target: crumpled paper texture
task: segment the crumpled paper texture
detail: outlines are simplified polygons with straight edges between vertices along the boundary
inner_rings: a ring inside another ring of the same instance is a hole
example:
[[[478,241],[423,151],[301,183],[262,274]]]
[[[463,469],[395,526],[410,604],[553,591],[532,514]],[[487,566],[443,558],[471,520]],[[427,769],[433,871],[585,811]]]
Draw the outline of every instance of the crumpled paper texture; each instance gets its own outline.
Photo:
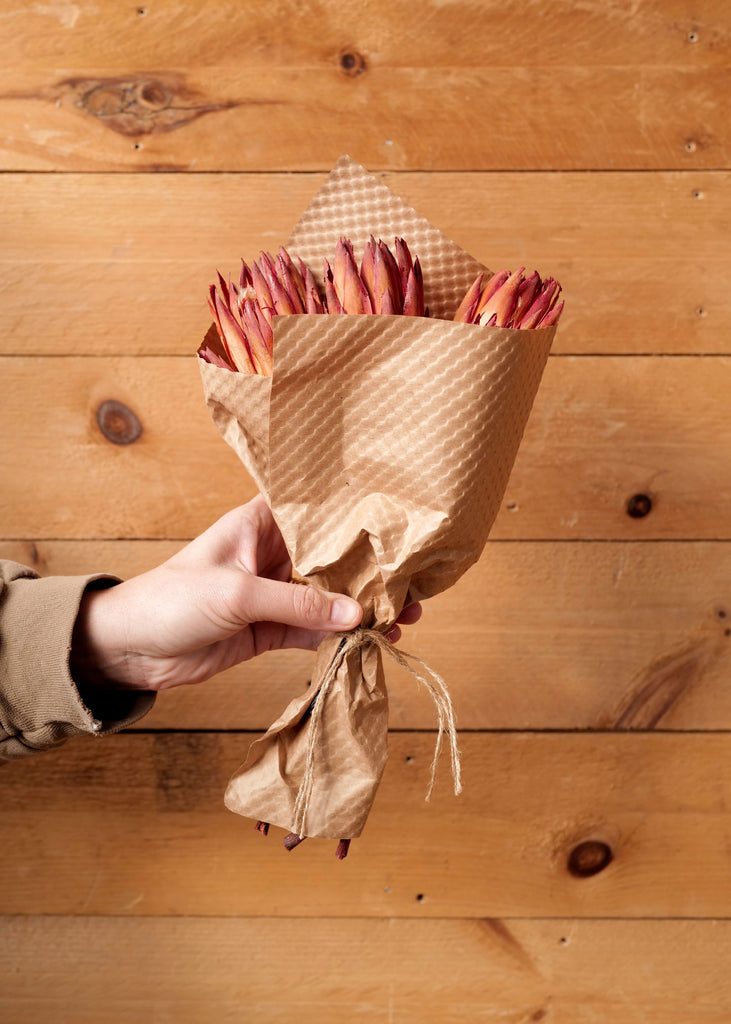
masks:
[[[426,599],[453,585],[480,556],[501,503],[556,329],[521,331],[456,323],[449,321],[476,274],[484,268],[346,156],[339,161],[285,245],[318,271],[341,235],[351,238],[357,254],[370,234],[388,241],[401,234],[422,264],[430,318],[372,315],[290,315],[274,319],[274,377],[239,374],[199,361],[206,398],[214,422],[266,496],[287,545],[295,575],[319,587],[349,594],[363,604],[365,626],[381,628],[391,624],[408,601]],[[352,839],[362,833],[387,757],[388,701],[379,651],[366,647],[348,653],[327,693],[318,740],[313,788],[302,835]],[[321,644],[311,685],[251,747],[247,759],[228,785],[225,804],[236,812],[292,830],[294,808],[305,761],[311,705],[340,641],[332,636]]]

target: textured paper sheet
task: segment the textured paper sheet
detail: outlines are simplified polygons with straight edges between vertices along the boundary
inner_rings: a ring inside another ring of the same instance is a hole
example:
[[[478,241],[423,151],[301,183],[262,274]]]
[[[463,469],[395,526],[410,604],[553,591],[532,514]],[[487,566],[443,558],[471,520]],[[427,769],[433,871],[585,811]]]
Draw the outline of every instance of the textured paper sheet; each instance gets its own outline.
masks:
[[[295,229],[286,246],[318,270],[341,235],[352,238],[357,253],[370,234],[390,242],[398,233],[422,262],[428,304],[434,317],[293,315],[274,318],[274,378],[237,374],[201,361],[204,390],[214,421],[269,501],[298,576],[320,587],[353,595],[365,608],[364,625],[381,629],[394,621],[407,601],[428,598],[454,584],[479,557],[500,506],[556,328],[522,331],[454,323],[449,320],[481,266],[354,162],[342,157]],[[362,831],[385,764],[387,743],[387,698],[379,652],[366,647],[348,654],[327,694],[316,754],[314,783],[303,835],[350,839]],[[339,641],[331,638],[321,646],[312,685],[250,749],[246,762],[229,783],[225,802],[233,811],[291,829],[310,728],[310,708]]]

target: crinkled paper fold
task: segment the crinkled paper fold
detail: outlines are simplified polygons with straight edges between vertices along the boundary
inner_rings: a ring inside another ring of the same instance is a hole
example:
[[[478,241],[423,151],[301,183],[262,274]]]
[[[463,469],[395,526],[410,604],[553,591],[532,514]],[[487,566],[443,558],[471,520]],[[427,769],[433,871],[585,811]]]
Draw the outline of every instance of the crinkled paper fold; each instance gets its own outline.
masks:
[[[455,310],[481,266],[346,156],[339,161],[288,240],[287,248],[318,271],[341,235],[351,238],[357,253],[371,234],[388,241],[401,234],[422,264],[430,318],[375,315],[290,315],[274,319],[274,377],[237,374],[200,360],[205,396],[214,421],[270,503],[298,577],[331,591],[348,593],[365,607],[364,625],[380,629],[393,622],[407,601],[429,598],[452,585],[479,557],[500,506],[556,328],[522,331],[450,322]],[[348,652],[324,698],[307,819],[295,829],[294,808],[304,769],[313,702],[325,672],[338,651],[338,637],[322,643],[311,685],[253,746],[227,788],[226,805],[236,812],[311,836],[349,839],[362,833],[387,757],[388,703],[380,652],[367,646]]]

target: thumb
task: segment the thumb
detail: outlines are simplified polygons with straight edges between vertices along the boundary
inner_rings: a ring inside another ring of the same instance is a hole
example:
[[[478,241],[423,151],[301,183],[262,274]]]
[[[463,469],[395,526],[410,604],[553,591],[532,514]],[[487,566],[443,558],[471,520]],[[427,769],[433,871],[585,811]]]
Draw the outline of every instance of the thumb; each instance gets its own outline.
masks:
[[[310,585],[286,583],[259,577],[253,577],[247,596],[248,607],[246,617],[251,622],[269,621],[315,631],[335,631],[355,628],[362,620],[363,610],[355,600],[344,595],[327,592]]]

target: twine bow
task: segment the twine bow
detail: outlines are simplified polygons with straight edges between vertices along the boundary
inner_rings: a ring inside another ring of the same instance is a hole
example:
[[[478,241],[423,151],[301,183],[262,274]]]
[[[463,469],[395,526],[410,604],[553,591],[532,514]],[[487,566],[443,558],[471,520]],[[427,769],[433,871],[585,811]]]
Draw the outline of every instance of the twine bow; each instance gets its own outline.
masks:
[[[314,781],[314,763],[319,731],[328,692],[337,675],[338,669],[349,652],[369,645],[377,648],[410,673],[427,691],[434,701],[438,718],[438,731],[431,767],[430,779],[425,799],[429,801],[435,782],[437,767],[444,735],[449,737],[452,773],[455,796],[462,791],[460,752],[457,745],[456,730],[452,703],[447,686],[442,677],[416,656],[399,650],[378,630],[359,627],[351,631],[339,634],[341,641],[327,669],[311,708],[310,729],[303,776],[298,791],[293,812],[293,831],[301,837],[305,837],[305,824]],[[421,666],[429,678],[416,670],[409,662],[414,662]]]

